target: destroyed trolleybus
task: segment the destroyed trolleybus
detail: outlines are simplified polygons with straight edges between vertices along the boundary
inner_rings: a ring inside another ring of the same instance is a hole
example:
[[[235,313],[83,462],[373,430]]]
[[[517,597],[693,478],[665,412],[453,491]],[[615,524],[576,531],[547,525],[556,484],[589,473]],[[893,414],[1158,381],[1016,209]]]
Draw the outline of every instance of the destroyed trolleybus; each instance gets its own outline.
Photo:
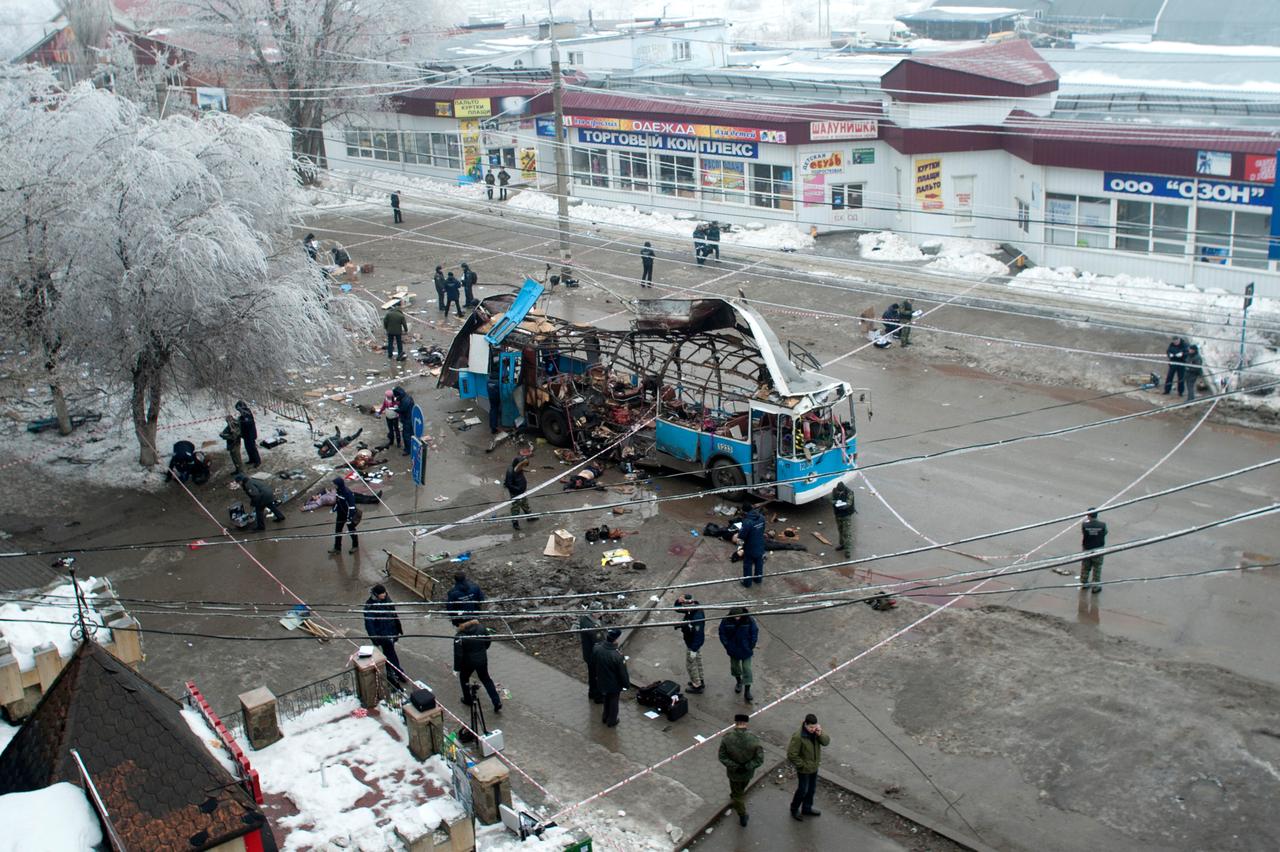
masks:
[[[856,448],[853,389],[848,383],[794,363],[764,319],[739,301],[716,298],[641,300],[635,304],[635,315],[625,327],[612,330],[549,316],[534,309],[543,287],[530,279],[519,293],[488,297],[476,308],[452,343],[439,382],[497,415],[491,422],[513,430],[540,431],[549,443],[587,456],[609,448],[614,457],[705,475],[712,486],[799,505],[818,499],[855,476]],[[818,365],[800,349],[810,367]]]

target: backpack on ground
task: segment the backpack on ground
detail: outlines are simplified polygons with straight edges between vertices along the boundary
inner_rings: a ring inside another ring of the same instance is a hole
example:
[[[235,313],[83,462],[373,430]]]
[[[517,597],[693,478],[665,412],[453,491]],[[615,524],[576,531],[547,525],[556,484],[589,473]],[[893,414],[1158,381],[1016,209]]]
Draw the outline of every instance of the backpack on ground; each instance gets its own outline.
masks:
[[[637,701],[642,706],[651,708],[668,715],[669,719],[673,721],[680,718],[688,712],[688,700],[681,694],[679,684],[671,680],[664,680],[651,683],[637,690]]]

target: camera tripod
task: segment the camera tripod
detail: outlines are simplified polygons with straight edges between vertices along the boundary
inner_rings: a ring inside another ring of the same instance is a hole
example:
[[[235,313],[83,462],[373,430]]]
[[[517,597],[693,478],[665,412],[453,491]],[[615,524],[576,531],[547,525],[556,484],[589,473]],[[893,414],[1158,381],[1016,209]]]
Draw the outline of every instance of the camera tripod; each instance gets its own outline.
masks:
[[[483,736],[489,733],[480,701],[479,692],[480,684],[469,682],[463,686],[464,702],[469,704],[470,712],[469,727],[458,732],[458,740],[465,743],[476,742],[476,734]]]

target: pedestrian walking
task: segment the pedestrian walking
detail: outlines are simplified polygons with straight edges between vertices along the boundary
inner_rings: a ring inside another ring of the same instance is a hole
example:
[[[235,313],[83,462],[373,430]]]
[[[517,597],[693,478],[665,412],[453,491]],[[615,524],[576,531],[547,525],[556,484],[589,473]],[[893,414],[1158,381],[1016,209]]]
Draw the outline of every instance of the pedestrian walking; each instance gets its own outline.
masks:
[[[386,676],[389,683],[398,689],[406,680],[395,646],[404,631],[394,603],[390,600],[385,585],[377,584],[371,587],[370,597],[366,600],[363,612],[366,632],[372,644],[379,648],[386,659]]]
[[[408,329],[407,319],[401,307],[401,302],[397,301],[385,313],[383,323],[387,338],[386,352],[389,361],[392,357],[393,347],[396,352],[396,359],[403,362],[406,357],[404,353],[403,338]]]
[[[244,400],[236,401],[235,408],[246,458],[252,467],[257,468],[261,466],[261,459],[257,444],[258,436],[255,417]]]
[[[411,455],[411,442],[415,439],[412,434],[412,416],[415,405],[413,397],[401,386],[397,386],[391,390],[397,406],[398,417],[400,421],[403,440],[403,455]]]
[[[452,270],[447,275],[444,283],[446,298],[446,302],[444,310],[446,316],[449,311],[451,304],[455,310],[457,318],[462,316],[459,300],[461,287],[461,283],[456,277]]]
[[[601,691],[594,658],[594,652],[597,645],[604,640],[605,635],[601,623],[588,612],[584,612],[579,618],[578,625],[582,656],[587,669],[588,677],[588,696],[590,701],[599,704],[603,703],[603,695]]]
[[[393,214],[393,224],[399,224],[403,222],[400,203],[400,196],[398,190],[392,192],[390,196],[390,202]]]
[[[530,462],[526,456],[517,456],[511,463],[504,478],[504,485],[511,500],[510,507],[513,528],[519,530],[520,526],[519,515],[530,515],[531,511],[528,500],[524,495],[528,488],[526,472],[529,468]],[[537,522],[537,517],[528,517],[528,522]]]
[[[224,439],[227,451],[233,465],[235,474],[243,474],[243,463],[241,453],[241,446],[242,438],[238,418],[226,414],[224,428],[219,435]]]
[[[897,317],[900,324],[898,330],[898,336],[903,347],[910,346],[910,339],[911,327],[914,317],[914,308],[910,300],[904,300],[900,304]]]
[[[838,547],[847,559],[852,557],[854,541],[852,528],[853,516],[856,512],[855,496],[844,482],[839,482],[831,494],[832,506],[839,537]]]
[[[361,511],[357,508],[355,496],[342,477],[335,477],[332,482],[336,488],[336,499],[333,510],[335,514],[335,531],[334,546],[329,552],[333,554],[341,553],[342,533],[345,526],[349,535],[351,544],[349,552],[353,553],[357,552],[359,545],[356,529],[361,519]]]
[[[1189,345],[1187,350],[1185,371],[1186,377],[1186,397],[1188,402],[1196,400],[1197,386],[1198,382],[1203,373],[1203,360],[1197,345]]]
[[[733,537],[733,541],[741,546],[743,571],[742,585],[747,588],[753,583],[762,584],[765,555],[765,519],[758,509],[752,507],[742,519],[740,529]]]
[[[640,251],[640,255],[642,264],[642,271],[640,281],[642,287],[652,287],[653,277],[653,270],[655,253],[649,241],[646,241]]]
[[[466,262],[461,264],[462,276],[462,283],[464,294],[464,306],[468,307],[472,307],[480,303],[474,296],[473,288],[478,284],[478,276],[474,273]]]
[[[490,169],[484,177],[484,182],[486,185],[486,194],[488,200],[493,200],[494,194],[494,188],[496,181],[494,172]]]
[[[446,609],[451,615],[451,622],[455,627],[471,618],[480,611],[481,603],[487,598],[479,585],[469,580],[464,572],[455,572],[454,577],[454,584],[446,595]]]
[[[787,751],[787,758],[797,772],[797,788],[790,805],[791,816],[797,820],[802,820],[802,816],[819,817],[821,812],[813,808],[822,748],[829,745],[830,737],[823,732],[815,714],[806,715],[800,730],[791,737]]]
[[[608,727],[615,727],[618,723],[620,694],[623,690],[631,688],[625,657],[621,654],[617,644],[622,632],[615,628],[608,631],[603,642],[598,643],[594,649],[593,654],[598,682],[604,704],[602,722]]]
[[[720,261],[720,248],[721,230],[718,222],[712,221],[707,227],[706,231],[707,241],[705,253],[709,256],[713,251],[717,261]]]
[[[312,233],[308,233],[304,238],[304,249],[312,262],[318,261],[319,247],[316,236]]]
[[[396,399],[392,390],[387,390],[384,395],[384,399],[380,406],[372,411],[375,416],[380,416],[384,419],[387,429],[388,448],[395,446],[399,447],[402,443],[402,431]]]
[[[277,522],[285,521],[285,516],[281,511],[273,488],[265,482],[250,478],[241,472],[235,476],[235,480],[241,487],[255,512],[256,525],[255,529],[262,532],[265,528],[265,518],[266,512],[270,511]]]
[[[705,613],[691,594],[685,593],[675,601],[675,606],[683,611],[683,622],[674,628],[681,631],[686,650],[686,667],[688,676],[687,691],[692,694],[704,693],[705,687],[701,650],[705,641]]]
[[[751,718],[745,714],[735,714],[733,729],[722,738],[718,754],[719,760],[725,768],[730,788],[731,807],[738,815],[740,826],[747,827],[749,820],[745,799],[746,791],[756,770],[764,763],[764,750],[761,741],[747,729]]]
[[[725,618],[721,621],[718,632],[721,643],[730,659],[730,671],[735,680],[735,693],[742,693],[746,703],[753,703],[751,688],[753,683],[752,659],[759,635],[758,625],[745,607],[737,607],[730,610]]]
[[[510,175],[506,170],[505,166],[501,166],[498,175],[498,179],[500,196],[500,200],[504,201],[508,200],[508,187],[510,180]]]
[[[1167,347],[1166,354],[1168,365],[1162,394],[1170,395],[1176,377],[1178,396],[1185,396],[1185,367],[1189,348],[1187,343],[1181,336],[1175,336]]]
[[[462,703],[469,705],[473,702],[469,681],[474,674],[483,686],[491,702],[495,713],[501,713],[503,705],[496,687],[489,673],[487,653],[491,643],[489,636],[493,632],[482,626],[478,620],[470,619],[459,624],[454,639],[454,668],[457,673],[463,694]]]
[[[433,280],[438,299],[438,308],[443,314],[446,309],[446,277],[441,266],[437,265],[434,273]]]
[[[1086,519],[1082,524],[1082,551],[1086,552],[1105,547],[1107,528],[1106,524],[1100,521],[1096,510],[1090,509]],[[1103,562],[1103,555],[1088,555],[1081,561],[1080,589],[1091,588],[1093,593],[1101,593],[1100,579]]]

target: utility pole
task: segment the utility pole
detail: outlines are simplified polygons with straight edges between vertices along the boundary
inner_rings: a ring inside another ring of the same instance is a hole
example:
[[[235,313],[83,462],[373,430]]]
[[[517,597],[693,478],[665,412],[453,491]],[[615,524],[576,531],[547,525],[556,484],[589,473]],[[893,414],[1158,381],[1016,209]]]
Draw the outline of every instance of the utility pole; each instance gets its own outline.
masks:
[[[555,138],[553,147],[556,179],[557,220],[561,266],[560,282],[564,283],[572,279],[572,261],[568,236],[568,179],[565,148],[566,144],[563,103],[563,84],[552,2],[548,0],[549,28],[551,43],[550,54]]]
[[[1241,389],[1243,380],[1242,372],[1245,360],[1247,317],[1248,311],[1252,304],[1255,287],[1255,283],[1251,282],[1246,286],[1244,294],[1242,324],[1238,362],[1236,366],[1236,388]]]

